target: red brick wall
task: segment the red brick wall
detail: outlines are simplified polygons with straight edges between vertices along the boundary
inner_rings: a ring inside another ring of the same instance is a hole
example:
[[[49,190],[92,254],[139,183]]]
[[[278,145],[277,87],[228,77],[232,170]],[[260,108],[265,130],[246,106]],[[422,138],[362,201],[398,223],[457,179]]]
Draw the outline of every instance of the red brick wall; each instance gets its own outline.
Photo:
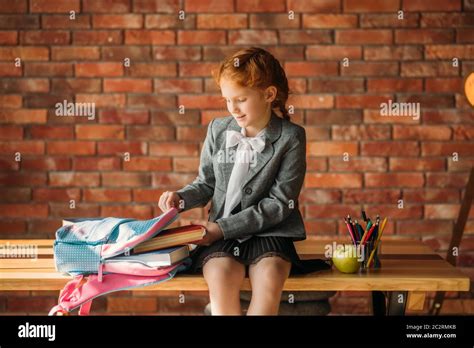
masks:
[[[199,163],[199,155],[207,124],[213,117],[226,115],[209,71],[226,55],[242,47],[257,45],[269,49],[283,64],[294,92],[288,104],[294,106],[293,121],[306,127],[308,144],[308,170],[300,202],[310,236],[345,234],[342,215],[357,215],[362,205],[372,215],[390,216],[386,233],[422,238],[444,255],[470,167],[474,164],[474,113],[462,93],[463,78],[474,69],[474,0],[258,0],[167,0],[161,1],[129,0],[0,0],[0,220],[0,238],[51,238],[64,216],[131,216],[145,220],[160,213],[156,203],[162,191],[178,189],[194,179]],[[98,306],[112,313],[142,307],[146,313],[181,311],[181,306],[173,307],[174,295],[164,302],[146,294],[120,294]],[[0,310],[15,313],[44,311],[54,301],[55,293],[20,293],[0,298]],[[399,102],[420,102],[421,118],[380,117],[379,104],[390,99]],[[64,101],[96,103],[96,119],[55,116],[55,103]],[[464,270],[474,278],[474,220],[468,221],[459,261]],[[355,297],[339,296],[333,302],[335,313],[365,312],[364,302]],[[452,311],[472,311],[472,298],[453,302]],[[182,220],[207,217],[205,208],[182,213]],[[179,10],[185,11],[185,20],[178,20]],[[403,10],[404,20],[397,20],[398,10]],[[181,104],[187,109],[184,115],[177,111]],[[397,208],[398,199],[403,199],[404,209]],[[123,153],[130,153],[130,161],[124,161]],[[294,11],[294,19],[288,20],[288,11]],[[70,200],[75,200],[76,209],[70,209]],[[21,153],[21,161],[14,160],[16,152]],[[129,301],[116,301],[119,296],[127,297]],[[453,161],[453,153],[458,153],[459,161]],[[349,161],[343,161],[344,152],[349,155]],[[45,296],[43,301],[31,297]]]

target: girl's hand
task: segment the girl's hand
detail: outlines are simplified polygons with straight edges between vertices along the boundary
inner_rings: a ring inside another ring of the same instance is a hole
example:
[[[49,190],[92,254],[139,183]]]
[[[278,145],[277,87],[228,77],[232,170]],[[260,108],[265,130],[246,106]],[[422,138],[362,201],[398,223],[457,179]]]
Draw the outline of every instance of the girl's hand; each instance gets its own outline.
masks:
[[[206,220],[193,220],[189,222],[192,224],[204,226],[206,230],[206,234],[202,240],[192,244],[203,245],[210,245],[214,243],[214,242],[223,238],[224,236],[222,231],[220,227],[217,223],[208,221]]]
[[[181,197],[175,192],[165,191],[160,197],[159,202],[158,204],[160,209],[164,212],[168,211],[170,208],[174,207],[178,209],[178,211],[183,210],[179,208]]]

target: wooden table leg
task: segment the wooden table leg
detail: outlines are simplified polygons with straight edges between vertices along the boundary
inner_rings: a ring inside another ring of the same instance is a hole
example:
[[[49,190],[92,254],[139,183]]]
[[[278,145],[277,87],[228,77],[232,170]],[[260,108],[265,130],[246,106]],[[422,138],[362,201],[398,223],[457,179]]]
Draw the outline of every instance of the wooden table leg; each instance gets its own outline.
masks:
[[[386,315],[386,301],[385,294],[381,291],[372,291],[372,314],[375,316],[382,316]]]

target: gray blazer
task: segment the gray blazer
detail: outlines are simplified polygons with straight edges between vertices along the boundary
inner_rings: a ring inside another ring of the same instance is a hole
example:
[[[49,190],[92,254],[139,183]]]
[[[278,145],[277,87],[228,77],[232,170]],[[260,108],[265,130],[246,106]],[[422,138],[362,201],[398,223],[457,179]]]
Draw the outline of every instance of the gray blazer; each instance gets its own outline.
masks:
[[[224,233],[224,239],[237,239],[252,235],[263,236],[277,236],[290,237],[294,240],[306,240],[306,234],[302,216],[298,208],[298,197],[303,184],[306,170],[306,136],[304,128],[281,118],[272,112],[271,118],[265,133],[265,148],[261,153],[257,153],[256,165],[250,167],[248,176],[242,187],[241,211],[222,219],[226,194],[226,190],[234,163],[230,161],[221,161],[226,150],[226,130],[241,131],[240,127],[232,116],[213,119],[208,127],[206,138],[202,149],[199,172],[194,182],[177,191],[184,202],[184,211],[197,207],[205,206],[212,198],[211,207],[209,211],[209,221],[218,223]],[[231,150],[238,149],[236,144]]]

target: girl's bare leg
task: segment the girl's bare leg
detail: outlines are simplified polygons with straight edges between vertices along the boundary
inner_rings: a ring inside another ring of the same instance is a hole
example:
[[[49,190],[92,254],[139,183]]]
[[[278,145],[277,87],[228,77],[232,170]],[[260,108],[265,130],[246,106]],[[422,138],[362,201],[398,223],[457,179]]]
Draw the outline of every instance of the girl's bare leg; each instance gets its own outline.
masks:
[[[203,268],[203,275],[208,285],[210,298],[212,315],[242,315],[240,303],[240,289],[245,276],[245,266],[231,257],[215,257],[206,262]]]

